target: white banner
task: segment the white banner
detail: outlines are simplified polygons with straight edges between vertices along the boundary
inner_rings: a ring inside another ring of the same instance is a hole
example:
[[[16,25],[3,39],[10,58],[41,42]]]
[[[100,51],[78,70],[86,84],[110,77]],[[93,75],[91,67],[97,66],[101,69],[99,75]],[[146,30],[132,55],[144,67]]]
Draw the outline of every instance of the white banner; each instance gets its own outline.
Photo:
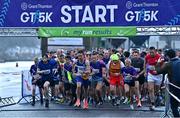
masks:
[[[29,70],[26,70],[22,71],[22,97],[24,97],[32,95],[32,78],[30,74]],[[39,89],[40,88],[36,87],[36,95],[39,94]]]
[[[49,38],[48,41],[48,45],[63,45],[64,46],[69,45],[78,46],[83,45],[83,38]]]

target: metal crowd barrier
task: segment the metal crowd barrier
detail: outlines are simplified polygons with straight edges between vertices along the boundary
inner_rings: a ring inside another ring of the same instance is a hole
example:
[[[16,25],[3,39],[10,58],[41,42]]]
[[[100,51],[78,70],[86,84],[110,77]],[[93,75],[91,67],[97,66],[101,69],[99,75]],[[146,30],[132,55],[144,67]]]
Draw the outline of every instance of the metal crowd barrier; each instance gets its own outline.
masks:
[[[167,77],[166,76],[165,83],[165,89],[166,87],[165,92],[165,102],[166,100],[165,105],[165,112],[163,116],[162,117],[162,118],[169,117],[169,118],[172,116],[168,114],[172,114],[170,110],[170,96],[171,96],[175,99],[180,103],[180,99],[175,95],[171,92],[169,90],[169,85],[170,85],[180,90],[180,87],[179,87],[175,85],[170,82],[169,81]]]
[[[0,96],[0,108],[3,107],[7,106],[14,105],[16,104],[15,99],[14,101],[13,97],[9,97],[1,98]]]

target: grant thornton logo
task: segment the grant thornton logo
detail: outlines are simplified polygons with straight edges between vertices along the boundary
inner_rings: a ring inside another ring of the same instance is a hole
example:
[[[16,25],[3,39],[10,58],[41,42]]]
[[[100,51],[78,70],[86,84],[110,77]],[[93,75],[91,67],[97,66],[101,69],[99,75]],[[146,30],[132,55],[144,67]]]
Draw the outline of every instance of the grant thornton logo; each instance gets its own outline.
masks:
[[[126,3],[126,7],[127,9],[131,9],[133,7],[133,3],[131,1],[127,1]]]
[[[23,10],[27,10],[28,6],[29,5],[25,2],[21,3],[21,9]]]

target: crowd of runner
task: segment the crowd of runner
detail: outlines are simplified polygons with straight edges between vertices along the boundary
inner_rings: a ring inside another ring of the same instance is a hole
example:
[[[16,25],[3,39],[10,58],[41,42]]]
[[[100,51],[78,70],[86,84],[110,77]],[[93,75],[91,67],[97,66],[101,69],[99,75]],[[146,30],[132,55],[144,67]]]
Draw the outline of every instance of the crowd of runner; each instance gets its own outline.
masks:
[[[66,102],[71,106],[78,107],[82,106],[84,109],[88,109],[89,105],[95,106],[103,105],[104,102],[110,102],[113,106],[117,106],[123,104],[129,105],[131,109],[134,109],[134,105],[137,105],[137,107],[141,107],[146,100],[150,105],[150,110],[155,110],[155,106],[159,105],[164,104],[162,96],[162,89],[164,84],[163,80],[164,76],[163,74],[156,74],[155,67],[159,62],[161,65],[168,60],[164,54],[163,50],[157,50],[153,47],[149,47],[148,51],[144,51],[140,52],[139,50],[135,49],[131,52],[120,49],[100,49],[95,51],[77,50],[66,51],[62,50],[57,50],[57,52],[51,52],[46,54],[42,56],[42,59],[35,58],[34,60],[35,64],[31,66],[30,71],[33,79],[32,80],[33,89],[32,94],[32,105],[35,106],[35,89],[37,85],[40,89],[40,100],[41,104],[45,103],[45,107],[49,107],[50,99],[58,103],[62,103]],[[178,59],[180,54],[177,52]]]

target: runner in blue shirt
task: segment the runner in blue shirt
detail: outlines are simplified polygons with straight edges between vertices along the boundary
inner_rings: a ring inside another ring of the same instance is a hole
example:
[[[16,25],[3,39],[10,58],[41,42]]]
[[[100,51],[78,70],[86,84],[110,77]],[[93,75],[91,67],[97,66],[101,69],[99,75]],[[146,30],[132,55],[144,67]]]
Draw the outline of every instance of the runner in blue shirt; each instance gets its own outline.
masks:
[[[37,73],[41,75],[42,79],[41,77],[42,82],[42,86],[44,90],[44,95],[46,100],[45,107],[49,107],[49,93],[48,95],[49,91],[49,86],[53,84],[53,75],[52,77],[53,73],[52,74],[53,70],[53,67],[48,59],[48,55],[44,55],[38,65],[38,69]]]
[[[59,82],[60,78],[61,78],[59,73],[58,70],[58,64],[56,60],[55,61],[55,57],[53,53],[51,51],[49,57],[49,62],[52,66],[53,70],[52,69],[52,74],[53,80],[50,87],[51,89],[51,101],[54,101],[52,100],[57,99],[59,91]]]
[[[93,93],[94,95],[95,100],[97,105],[101,105],[103,104],[102,95],[102,87],[103,77],[107,76],[105,74],[106,68],[105,64],[99,61],[98,60],[97,53],[93,53],[92,55],[92,59],[91,57],[92,61],[90,62],[91,72],[91,77],[92,75],[91,82],[91,88],[94,89],[94,88],[96,89],[92,91],[96,93]]]
[[[133,98],[132,100],[133,94],[133,92],[135,88],[135,80],[137,73],[135,68],[131,66],[131,61],[128,57],[125,61],[125,64],[126,66],[122,68],[122,72],[124,77],[124,85],[125,93],[127,98],[125,99],[124,103],[127,103],[129,100],[130,104],[131,109],[134,109],[133,102]]]
[[[35,104],[35,100],[36,86],[40,87],[39,88],[40,94],[40,100],[42,105],[43,103],[43,99],[41,87],[41,82],[40,78],[41,78],[39,74],[37,74],[37,70],[38,64],[39,61],[37,57],[35,58],[34,59],[34,64],[32,65],[30,69],[30,73],[32,77],[32,98],[33,102],[32,100],[32,106],[36,105]]]
[[[81,87],[82,85],[84,92],[84,104],[83,108],[86,109],[88,109],[88,99],[87,101],[88,94],[89,80],[90,66],[88,61],[86,60],[85,59],[83,52],[84,51],[79,51],[78,54],[78,59],[74,66],[74,73],[76,81],[77,87],[76,92],[77,96],[77,100],[75,104],[75,106],[80,107],[81,104],[80,103]]]

